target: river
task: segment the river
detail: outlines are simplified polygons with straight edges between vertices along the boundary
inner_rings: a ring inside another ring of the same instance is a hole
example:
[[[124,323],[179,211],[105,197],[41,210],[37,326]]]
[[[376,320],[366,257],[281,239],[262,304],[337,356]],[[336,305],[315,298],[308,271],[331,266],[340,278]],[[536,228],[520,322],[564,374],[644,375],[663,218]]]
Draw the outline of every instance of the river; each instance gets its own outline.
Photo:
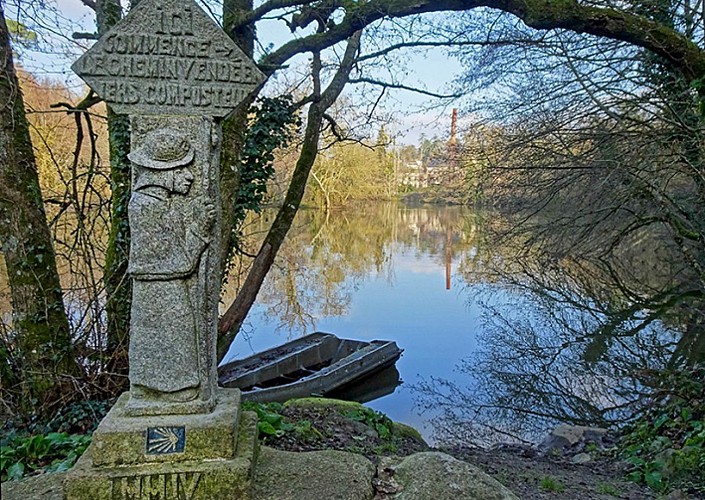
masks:
[[[476,442],[484,444],[511,439],[533,441],[559,422],[587,425],[620,424],[647,406],[651,374],[664,368],[676,368],[705,361],[705,308],[696,282],[682,286],[673,280],[672,268],[687,276],[678,260],[659,254],[653,240],[645,246],[631,245],[619,253],[620,262],[605,262],[564,254],[556,255],[534,246],[529,252],[522,238],[495,238],[509,224],[498,215],[465,207],[411,206],[391,203],[368,203],[333,211],[301,210],[242,330],[230,348],[227,358],[240,358],[315,331],[329,332],[343,338],[394,340],[404,351],[395,371],[382,374],[364,396],[387,394],[365,403],[399,421],[415,426],[432,442]],[[76,319],[90,319],[81,287],[65,296],[78,331],[94,331]],[[266,212],[245,227],[249,250],[254,253],[274,214]],[[0,315],[9,322],[9,294],[0,269]],[[221,296],[223,304],[230,303],[236,290],[236,276]],[[64,273],[63,280],[71,284],[73,275]]]
[[[605,293],[600,266],[564,259],[549,266],[539,258],[519,258],[516,245],[491,243],[495,218],[468,208],[371,203],[326,214],[316,210],[302,210],[242,332],[232,345],[227,358],[243,357],[313,331],[331,332],[340,337],[364,340],[382,339],[395,341],[405,352],[396,365],[402,382],[393,392],[365,404],[418,429],[431,441],[477,441],[485,444],[511,435],[519,439],[533,440],[546,428],[559,421],[601,425],[621,422],[637,410],[646,389],[638,374],[688,359],[701,358],[703,352],[682,354],[683,335],[671,324],[651,316],[646,308],[627,307],[617,293]],[[266,221],[251,228],[253,232],[264,232]],[[233,293],[225,292],[225,303]]]

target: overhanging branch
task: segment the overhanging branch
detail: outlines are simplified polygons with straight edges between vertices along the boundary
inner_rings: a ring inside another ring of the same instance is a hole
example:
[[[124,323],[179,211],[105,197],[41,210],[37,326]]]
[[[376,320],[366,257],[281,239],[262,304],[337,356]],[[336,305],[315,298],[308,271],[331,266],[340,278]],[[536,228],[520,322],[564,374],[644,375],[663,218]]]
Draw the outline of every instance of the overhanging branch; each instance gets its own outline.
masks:
[[[574,0],[560,1],[548,0],[422,0],[411,2],[392,0],[371,0],[367,2],[348,5],[345,16],[337,25],[331,26],[325,31],[290,41],[262,59],[260,64],[264,71],[272,73],[297,53],[319,51],[332,46],[348,38],[355,32],[374,22],[386,17],[397,18],[424,13],[450,11],[466,11],[481,7],[492,8],[513,14],[530,27],[541,30],[562,29],[624,41],[649,50],[661,56],[672,64],[689,82],[705,75],[705,52],[689,39],[672,29],[647,18],[616,9],[585,6]],[[285,2],[289,5],[302,5],[304,2]],[[261,8],[266,8],[274,4],[267,2]]]
[[[429,91],[415,87],[405,85],[396,83],[386,82],[369,78],[358,78],[356,79],[350,79],[348,83],[355,84],[364,83],[381,86],[385,88],[399,89],[417,93],[440,99],[449,99],[461,97],[462,94],[440,94],[435,92]]]

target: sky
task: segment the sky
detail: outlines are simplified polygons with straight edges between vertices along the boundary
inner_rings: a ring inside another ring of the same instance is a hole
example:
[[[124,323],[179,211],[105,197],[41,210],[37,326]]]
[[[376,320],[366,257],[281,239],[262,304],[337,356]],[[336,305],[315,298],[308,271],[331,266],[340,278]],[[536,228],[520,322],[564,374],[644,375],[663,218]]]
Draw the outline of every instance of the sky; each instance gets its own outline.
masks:
[[[44,22],[46,28],[40,31],[47,44],[60,47],[48,54],[26,50],[20,51],[23,65],[26,69],[38,75],[43,75],[60,80],[80,92],[83,83],[70,71],[70,65],[91,42],[87,41],[74,41],[69,37],[72,31],[94,32],[94,13],[79,0],[54,0],[56,14],[47,9],[40,12],[37,16]],[[451,103],[427,109],[431,101],[427,96],[402,90],[390,90],[385,105],[387,114],[393,117],[394,122],[385,126],[388,133],[396,137],[397,144],[418,144],[422,136],[445,139],[449,136],[451,110],[456,104]],[[412,71],[405,83],[412,86],[421,85],[430,90],[442,93],[448,90],[447,84],[461,71],[460,64],[454,59],[447,57],[442,50],[438,49],[426,53],[413,53],[405,56]],[[258,36],[264,47],[271,42],[276,48],[292,37],[283,24],[270,21],[258,24]],[[7,16],[13,18],[18,5],[26,6],[32,4],[18,0],[8,0],[5,7]],[[57,31],[49,26],[61,24],[68,35],[61,36]],[[347,95],[354,96],[355,89],[351,88]]]

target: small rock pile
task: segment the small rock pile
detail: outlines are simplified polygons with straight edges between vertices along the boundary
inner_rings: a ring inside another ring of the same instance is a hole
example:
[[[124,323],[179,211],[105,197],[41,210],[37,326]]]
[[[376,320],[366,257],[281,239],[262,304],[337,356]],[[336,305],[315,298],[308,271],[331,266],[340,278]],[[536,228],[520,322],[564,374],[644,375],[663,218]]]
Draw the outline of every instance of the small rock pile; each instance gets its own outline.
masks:
[[[612,448],[616,443],[616,436],[604,428],[577,426],[561,424],[552,431],[538,446],[537,450],[540,455],[562,456],[570,459],[572,463],[580,464],[589,462],[593,460],[593,453]]]

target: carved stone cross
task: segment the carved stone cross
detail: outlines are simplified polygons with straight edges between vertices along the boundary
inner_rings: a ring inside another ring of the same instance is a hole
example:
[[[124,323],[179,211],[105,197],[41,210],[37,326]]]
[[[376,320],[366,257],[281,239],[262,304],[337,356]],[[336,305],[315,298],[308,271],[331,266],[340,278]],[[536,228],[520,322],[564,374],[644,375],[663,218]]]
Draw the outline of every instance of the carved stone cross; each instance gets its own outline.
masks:
[[[215,404],[216,374],[216,332],[220,281],[218,256],[219,236],[219,165],[221,130],[218,119],[227,115],[264,81],[264,76],[255,65],[193,0],[144,0],[72,65],[74,70],[115,112],[131,115],[132,192],[128,209],[131,238],[129,273],[133,281],[129,355],[130,398],[124,411],[133,416],[211,412]]]

